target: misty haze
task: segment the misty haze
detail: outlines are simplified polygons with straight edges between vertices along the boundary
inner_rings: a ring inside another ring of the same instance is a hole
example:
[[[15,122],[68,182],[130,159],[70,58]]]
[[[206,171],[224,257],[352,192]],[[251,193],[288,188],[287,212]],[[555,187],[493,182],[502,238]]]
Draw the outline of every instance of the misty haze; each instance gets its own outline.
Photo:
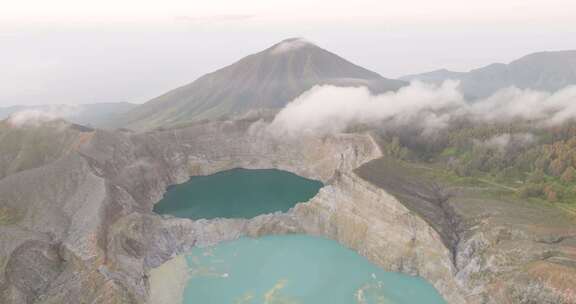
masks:
[[[0,304],[90,303],[95,304],[370,304],[576,304],[576,32],[575,5],[569,0],[526,0],[466,2],[456,0],[385,2],[372,0],[328,2],[320,0],[266,1],[119,1],[26,0],[4,4],[0,13],[0,234]]]

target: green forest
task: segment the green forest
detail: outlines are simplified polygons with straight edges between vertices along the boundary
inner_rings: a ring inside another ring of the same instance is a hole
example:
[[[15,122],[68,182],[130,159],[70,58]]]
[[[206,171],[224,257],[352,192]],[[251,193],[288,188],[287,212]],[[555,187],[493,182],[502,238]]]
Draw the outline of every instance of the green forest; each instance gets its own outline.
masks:
[[[433,133],[427,133],[420,129],[400,128],[384,128],[379,135],[384,152],[387,156],[413,163],[419,163],[450,174],[455,179],[480,181],[512,190],[519,198],[538,200],[553,203],[567,204],[572,213],[576,208],[576,121],[557,126],[542,126],[529,122],[515,122],[492,124],[485,123],[481,124],[468,121],[459,121],[451,124],[448,129]]]

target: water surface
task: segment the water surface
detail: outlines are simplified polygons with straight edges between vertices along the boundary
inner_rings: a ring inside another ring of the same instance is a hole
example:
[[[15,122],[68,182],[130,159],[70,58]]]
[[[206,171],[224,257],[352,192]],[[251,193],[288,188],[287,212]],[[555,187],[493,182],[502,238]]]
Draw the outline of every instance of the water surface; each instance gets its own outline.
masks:
[[[257,170],[241,169],[233,169],[206,176],[195,176],[185,183],[169,187],[163,199],[154,206],[154,211],[161,214],[165,214],[194,219],[204,218],[208,219],[220,217],[227,218],[251,218],[259,215],[279,211],[286,212],[297,203],[307,201],[314,196],[323,185],[321,182],[309,179],[284,171],[273,169],[261,169]]]
[[[183,304],[199,303],[208,304],[236,303],[271,304],[322,304],[380,303],[393,304],[446,304],[434,287],[422,278],[384,271],[353,251],[346,248],[334,241],[316,237],[301,235],[286,235],[284,236],[269,236],[257,239],[244,238],[209,248],[195,248],[186,258],[189,269],[189,279],[184,290]]]

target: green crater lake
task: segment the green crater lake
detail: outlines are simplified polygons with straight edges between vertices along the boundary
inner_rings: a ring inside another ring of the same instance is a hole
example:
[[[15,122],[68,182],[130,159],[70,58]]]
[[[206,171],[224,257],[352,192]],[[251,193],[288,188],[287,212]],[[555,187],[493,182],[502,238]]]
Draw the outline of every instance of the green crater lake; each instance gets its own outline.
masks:
[[[174,216],[193,219],[232,218],[252,218],[259,215],[280,211],[285,212],[299,202],[306,202],[315,195],[323,185],[321,182],[304,178],[289,172],[273,169],[260,169],[256,170],[244,169],[233,169],[206,176],[195,176],[185,183],[171,186],[167,190],[162,200],[155,204],[154,211],[160,214],[169,214]]]
[[[277,304],[311,304],[328,303],[333,304],[374,303],[397,304],[442,304],[446,303],[432,285],[423,279],[402,274],[384,271],[353,251],[344,247],[335,241],[304,235],[286,235],[284,236],[269,236],[256,239],[244,238],[207,248],[196,248],[185,257],[188,269],[187,280],[181,299],[184,304],[222,304],[226,303]]]

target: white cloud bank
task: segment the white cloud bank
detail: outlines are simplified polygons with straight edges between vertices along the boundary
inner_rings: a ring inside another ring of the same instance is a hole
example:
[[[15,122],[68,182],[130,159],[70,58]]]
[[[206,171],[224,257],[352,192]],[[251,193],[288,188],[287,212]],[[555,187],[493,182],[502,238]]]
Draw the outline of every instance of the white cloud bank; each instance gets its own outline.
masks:
[[[434,85],[415,82],[395,92],[390,92],[379,95],[372,95],[365,87],[352,87],[317,86],[298,97],[278,113],[269,128],[274,134],[291,135],[337,133],[359,124],[367,125],[385,123],[397,126],[421,126],[425,132],[436,131],[448,126],[452,118],[465,118],[480,122],[498,122],[519,119],[534,121],[535,125],[544,126],[556,125],[576,117],[576,86],[571,86],[554,93],[541,92],[512,88],[504,89],[485,99],[473,102],[466,101],[458,89],[458,82],[447,81],[440,85]]]
[[[8,117],[7,122],[14,127],[36,127],[42,124],[59,119],[64,119],[72,117],[80,111],[79,106],[71,105],[59,105],[57,106],[44,106],[23,110],[12,114]]]
[[[513,134],[507,133],[502,134],[494,136],[484,141],[476,139],[473,140],[474,144],[480,146],[486,147],[491,149],[495,149],[503,153],[510,147],[524,147],[529,145],[535,142],[535,136],[530,133],[517,133]]]

